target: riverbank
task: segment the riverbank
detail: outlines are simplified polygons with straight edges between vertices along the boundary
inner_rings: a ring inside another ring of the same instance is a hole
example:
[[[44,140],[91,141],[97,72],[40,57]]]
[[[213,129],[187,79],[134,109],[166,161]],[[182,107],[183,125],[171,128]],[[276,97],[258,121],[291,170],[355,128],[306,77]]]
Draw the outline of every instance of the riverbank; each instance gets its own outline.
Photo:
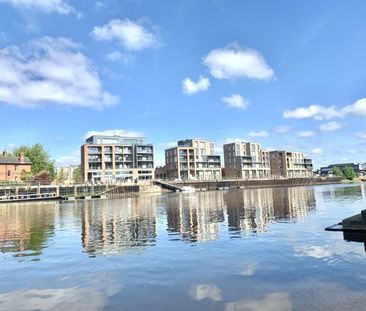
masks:
[[[25,196],[30,198],[34,195],[36,196],[51,195],[55,197],[61,197],[71,199],[77,199],[92,198],[96,196],[105,198],[128,197],[137,196],[143,194],[147,194],[167,192],[167,190],[154,184],[154,181],[141,184],[133,185],[129,184],[115,185],[76,185],[70,186],[48,185],[35,185],[31,186],[19,185],[4,186],[0,187],[0,201],[8,201],[11,196]],[[211,190],[220,190],[232,188],[267,188],[288,187],[305,186],[325,184],[334,184],[343,182],[340,177],[332,177],[328,178],[299,178],[277,179],[255,180],[232,180],[200,181],[172,182],[168,183],[180,188],[186,186],[190,186],[200,191]]]
[[[177,182],[173,182],[174,185],[180,187],[186,186],[190,186],[195,188],[199,190],[213,190],[231,188],[266,188],[287,187],[306,186],[328,184],[336,184],[342,181],[340,177],[318,177],[314,178],[294,178],[274,179],[240,180],[229,180],[207,181],[197,181]]]

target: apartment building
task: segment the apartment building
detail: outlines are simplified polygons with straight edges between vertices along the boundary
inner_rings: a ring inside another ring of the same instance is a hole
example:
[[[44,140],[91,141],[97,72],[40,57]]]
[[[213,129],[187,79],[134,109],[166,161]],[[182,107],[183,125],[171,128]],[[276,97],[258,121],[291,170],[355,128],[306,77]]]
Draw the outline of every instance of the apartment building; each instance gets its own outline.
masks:
[[[252,179],[271,178],[270,163],[269,152],[263,149],[259,143],[245,142],[235,142],[223,145],[224,152],[225,174],[225,178]]]
[[[306,158],[302,152],[280,151],[270,151],[270,160],[271,172],[272,176],[277,176],[289,178],[302,177],[310,177],[314,174],[312,172],[313,168],[312,159]]]
[[[27,173],[31,172],[31,161],[22,154],[18,157],[9,156],[7,152],[4,150],[0,159],[0,181],[21,181],[22,171]]]
[[[204,180],[221,179],[221,159],[219,155],[215,155],[215,144],[210,141],[199,139],[188,139],[184,140],[178,141],[177,146],[169,149],[165,150],[165,166],[159,169],[157,176],[159,178],[186,180]]]
[[[128,182],[134,182],[148,180],[152,179],[154,175],[154,146],[151,144],[144,144],[144,137],[128,137],[116,135],[111,136],[93,135],[87,139],[85,144],[81,146],[81,169],[84,182],[101,183]]]
[[[56,170],[57,178],[60,179],[61,184],[70,185],[74,184],[74,171],[79,168],[79,165],[72,165],[68,166],[60,167],[56,168]]]

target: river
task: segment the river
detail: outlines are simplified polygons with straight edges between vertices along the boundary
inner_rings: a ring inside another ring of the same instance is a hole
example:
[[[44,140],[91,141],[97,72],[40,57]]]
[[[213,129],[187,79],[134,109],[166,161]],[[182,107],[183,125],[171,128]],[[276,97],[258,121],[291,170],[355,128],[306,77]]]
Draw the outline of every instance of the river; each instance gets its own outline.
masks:
[[[342,233],[324,231],[325,227],[336,223],[366,208],[366,185],[358,184],[264,189],[215,191],[142,196],[131,198],[90,200],[64,203],[50,202],[0,205],[0,310],[150,310],[336,310],[361,310],[366,304],[366,268],[364,243],[344,241]]]

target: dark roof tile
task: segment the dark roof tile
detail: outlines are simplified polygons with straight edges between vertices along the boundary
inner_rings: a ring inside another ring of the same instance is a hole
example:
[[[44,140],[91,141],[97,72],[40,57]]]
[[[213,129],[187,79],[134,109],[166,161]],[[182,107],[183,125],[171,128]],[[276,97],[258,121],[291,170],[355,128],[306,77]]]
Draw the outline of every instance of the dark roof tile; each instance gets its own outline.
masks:
[[[19,157],[0,156],[0,164],[31,164],[30,160],[29,159],[25,157],[24,162],[20,162]]]

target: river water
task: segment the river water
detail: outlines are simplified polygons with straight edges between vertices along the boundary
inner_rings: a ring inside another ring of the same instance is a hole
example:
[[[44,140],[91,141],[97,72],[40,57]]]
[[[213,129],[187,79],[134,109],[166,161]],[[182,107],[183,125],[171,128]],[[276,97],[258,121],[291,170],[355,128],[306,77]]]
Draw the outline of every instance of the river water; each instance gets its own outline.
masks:
[[[266,189],[217,191],[143,196],[134,198],[83,201],[62,203],[52,202],[0,205],[0,310],[154,310],[364,310],[366,303],[366,257],[363,243],[344,241],[342,233],[324,231],[325,227],[336,223],[366,208],[366,185],[326,185],[325,186]]]

